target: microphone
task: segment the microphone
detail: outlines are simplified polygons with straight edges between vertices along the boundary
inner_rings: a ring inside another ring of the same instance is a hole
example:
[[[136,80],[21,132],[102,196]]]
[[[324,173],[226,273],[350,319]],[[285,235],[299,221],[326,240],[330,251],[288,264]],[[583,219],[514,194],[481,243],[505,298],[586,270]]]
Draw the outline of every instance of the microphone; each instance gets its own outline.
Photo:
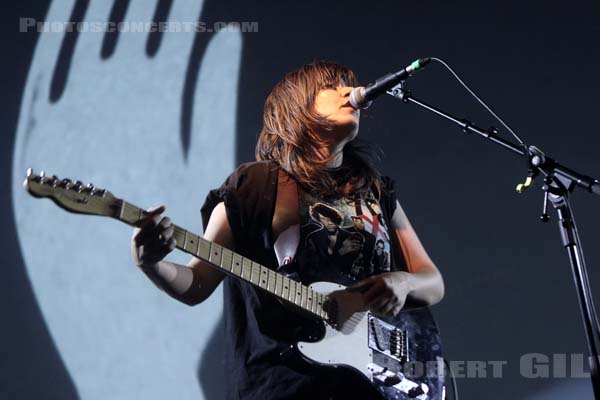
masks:
[[[372,102],[372,100],[398,84],[400,82],[410,77],[412,73],[422,69],[425,65],[429,63],[431,59],[428,57],[426,58],[418,59],[405,68],[395,73],[390,73],[378,79],[366,87],[358,87],[352,90],[349,101],[354,108],[359,109],[364,109],[370,106]]]

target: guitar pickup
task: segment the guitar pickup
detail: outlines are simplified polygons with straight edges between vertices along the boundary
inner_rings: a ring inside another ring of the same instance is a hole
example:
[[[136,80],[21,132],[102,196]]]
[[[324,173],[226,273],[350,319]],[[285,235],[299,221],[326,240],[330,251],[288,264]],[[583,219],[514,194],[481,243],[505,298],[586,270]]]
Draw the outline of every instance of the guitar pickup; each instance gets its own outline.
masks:
[[[369,314],[369,347],[374,350],[403,364],[410,361],[408,346],[409,345],[407,332]]]

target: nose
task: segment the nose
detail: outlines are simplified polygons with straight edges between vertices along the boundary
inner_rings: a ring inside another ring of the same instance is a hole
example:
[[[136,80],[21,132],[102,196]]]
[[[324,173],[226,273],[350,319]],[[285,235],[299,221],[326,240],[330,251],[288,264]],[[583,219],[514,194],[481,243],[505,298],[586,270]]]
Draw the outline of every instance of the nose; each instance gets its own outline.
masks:
[[[354,88],[355,87],[346,86],[341,88],[341,94],[345,97],[349,96],[350,94]]]

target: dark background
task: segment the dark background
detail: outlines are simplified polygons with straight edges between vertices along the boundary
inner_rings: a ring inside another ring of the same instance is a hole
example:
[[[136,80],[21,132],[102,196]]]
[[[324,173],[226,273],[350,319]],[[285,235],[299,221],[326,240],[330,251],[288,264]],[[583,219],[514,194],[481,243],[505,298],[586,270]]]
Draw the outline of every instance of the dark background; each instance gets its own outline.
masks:
[[[206,1],[204,11],[206,21],[259,21],[259,33],[245,34],[238,111],[238,162],[251,160],[266,95],[283,74],[317,58],[335,60],[353,67],[364,83],[403,66],[416,58],[428,55],[444,58],[528,143],[535,144],[563,163],[588,174],[600,176],[598,113],[600,10],[598,1],[574,1],[566,2],[420,2],[307,1],[294,3]],[[526,353],[586,353],[586,346],[571,274],[554,219],[547,226],[539,222],[542,197],[538,187],[519,197],[513,188],[527,175],[525,161],[476,137],[470,137],[442,119],[412,105],[405,105],[390,98],[383,98],[364,114],[360,136],[376,143],[386,152],[381,169],[398,180],[400,199],[423,243],[445,277],[446,297],[434,310],[443,336],[446,357],[455,360],[508,360],[503,379],[458,379],[462,399],[528,398],[540,390],[567,384],[589,391],[588,380],[526,379],[519,375],[519,357]],[[2,276],[0,280],[0,398],[77,398],[76,392],[47,331],[29,283],[17,242],[9,190],[0,191]],[[2,95],[0,163],[5,189],[10,187],[13,144],[22,93],[37,37],[34,33],[18,33],[18,17],[44,18],[49,2],[29,0],[2,4]],[[408,82],[415,95],[460,116],[466,116],[483,127],[497,125],[438,64],[434,64]],[[600,198],[578,192],[572,197],[587,257],[592,288],[600,288],[598,237],[600,233]]]

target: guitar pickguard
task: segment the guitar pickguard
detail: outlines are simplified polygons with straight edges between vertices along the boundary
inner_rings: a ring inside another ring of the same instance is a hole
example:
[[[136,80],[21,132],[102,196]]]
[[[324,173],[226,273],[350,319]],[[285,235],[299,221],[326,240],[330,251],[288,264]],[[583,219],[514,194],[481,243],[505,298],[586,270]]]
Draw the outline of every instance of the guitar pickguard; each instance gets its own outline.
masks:
[[[348,367],[357,371],[374,386],[385,400],[405,400],[409,399],[428,400],[441,400],[443,391],[443,360],[441,350],[439,333],[428,309],[420,309],[401,313],[397,318],[380,318],[368,312],[358,312],[346,315],[339,325],[326,324],[325,334],[322,340],[313,343],[299,342],[297,348],[307,358],[314,363],[344,368]],[[341,285],[325,282],[318,282],[310,286],[320,293],[329,293],[340,290]],[[338,304],[342,309],[344,304]]]

